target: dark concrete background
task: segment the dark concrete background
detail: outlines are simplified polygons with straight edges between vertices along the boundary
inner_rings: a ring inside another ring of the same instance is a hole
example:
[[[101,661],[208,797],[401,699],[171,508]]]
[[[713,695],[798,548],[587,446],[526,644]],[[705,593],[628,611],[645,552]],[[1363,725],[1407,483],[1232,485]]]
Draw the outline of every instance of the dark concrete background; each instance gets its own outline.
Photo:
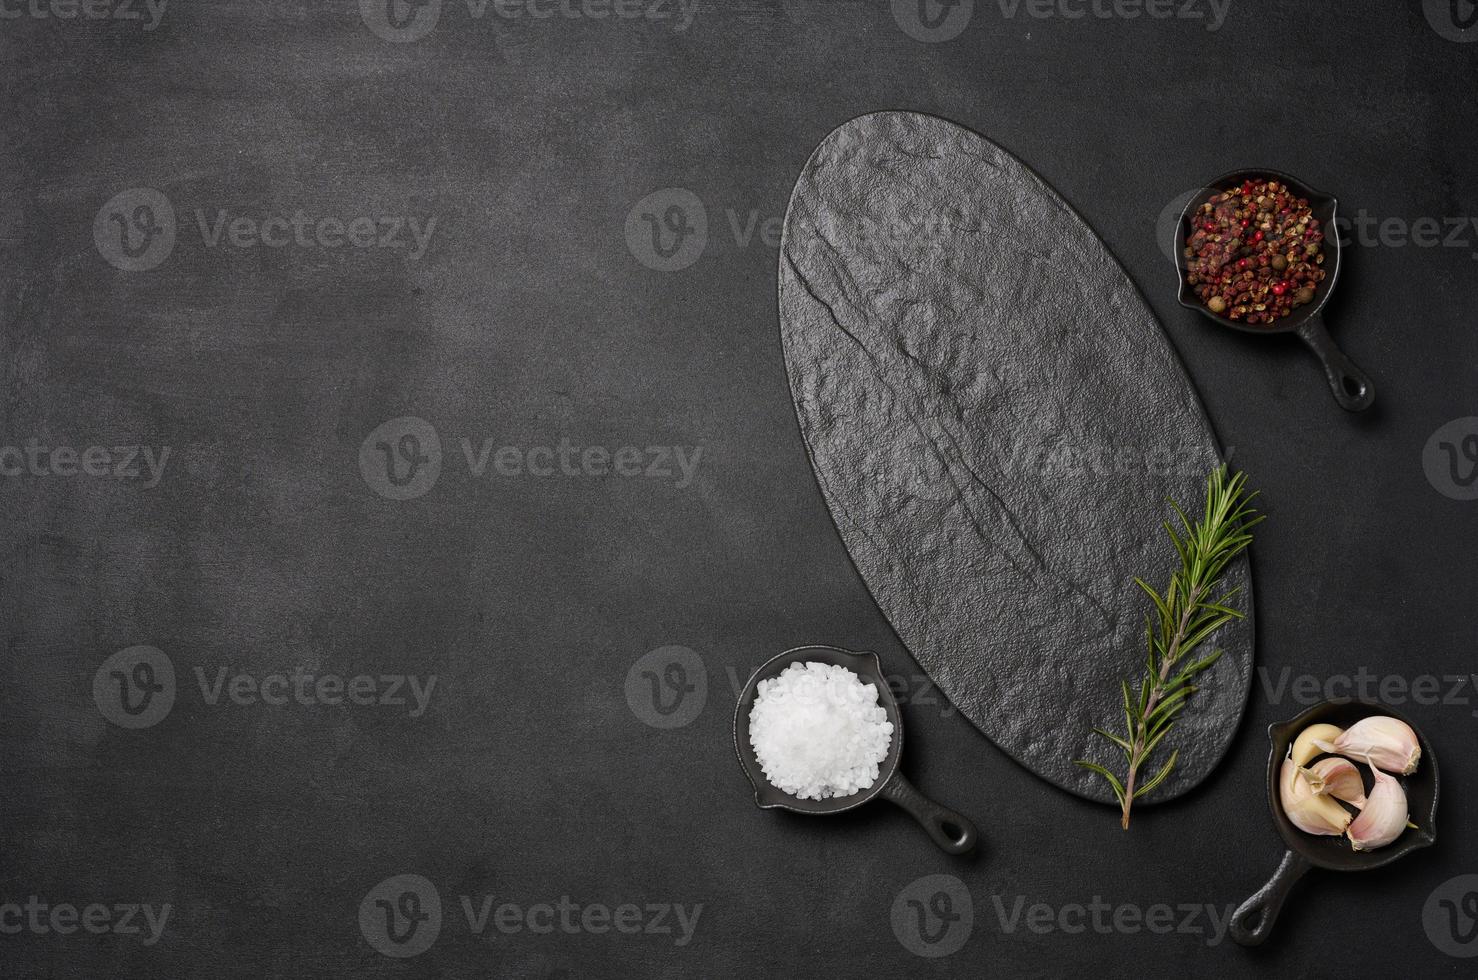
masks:
[[[1174,273],[1156,238],[1157,219],[1183,192],[1232,167],[1273,165],[1339,195],[1346,211],[1411,222],[1476,216],[1477,47],[1441,35],[1443,3],[1231,5],[1219,31],[1202,20],[1039,16],[979,0],[956,38],[931,44],[907,33],[908,8],[879,4],[702,4],[684,31],[672,19],[475,17],[451,0],[419,41],[386,42],[355,3],[172,4],[151,32],[146,22],[43,19],[9,0],[0,23],[0,445],[171,448],[161,479],[29,473],[0,478],[0,606],[9,681],[0,687],[1,902],[172,906],[163,935],[0,933],[0,973],[21,977],[990,975],[1473,976],[1473,961],[1446,955],[1437,900],[1467,894],[1478,859],[1470,825],[1477,700],[1407,707],[1444,759],[1439,846],[1366,876],[1311,873],[1261,951],[1191,932],[1010,930],[996,907],[1123,905],[1237,904],[1266,880],[1282,853],[1264,805],[1265,726],[1303,707],[1280,677],[1465,675],[1473,669],[1478,504],[1423,464],[1434,432],[1478,413],[1472,303],[1478,228],[1455,247],[1376,244],[1353,248],[1330,316],[1338,338],[1379,384],[1378,409],[1353,419],[1335,407],[1314,361],[1294,343],[1221,333],[1173,302]],[[1035,780],[945,707],[910,697],[905,769],[920,787],[977,818],[987,844],[973,861],[943,856],[905,815],[880,804],[823,823],[757,811],[728,741],[735,684],[773,652],[811,641],[877,650],[890,673],[918,675],[850,567],[812,478],[790,406],[775,322],[775,248],[732,227],[780,217],[793,178],[814,145],[840,121],[880,107],[932,111],[992,137],[1036,169],[1093,224],[1145,291],[1195,380],[1222,441],[1262,489],[1270,519],[1255,545],[1260,672],[1233,752],[1203,789],[1119,829],[1114,814]],[[195,212],[206,216],[436,217],[428,249],[208,246]],[[458,441],[497,446],[702,447],[696,477],[470,474]],[[438,678],[424,713],[407,706],[209,702],[195,675],[290,673]],[[689,943],[672,934],[470,932],[460,898],[472,903],[704,906]],[[708,214],[707,245],[688,268],[664,273],[624,232],[634,204],[664,187],[690,190]],[[409,415],[433,425],[444,448],[441,475],[424,495],[401,501],[359,453],[380,424]],[[400,874],[424,875],[444,905],[440,934],[416,959],[387,958],[375,948],[374,889]],[[115,725],[107,659],[138,644],[158,648],[177,673],[173,708],[146,728]],[[933,960],[910,951],[906,901],[923,875],[957,876],[975,911],[962,950]],[[141,187],[160,191],[176,213],[179,238],[155,268],[130,273],[107,237],[112,212],[132,219]],[[644,655],[674,645],[705,689],[666,717],[642,702]]]

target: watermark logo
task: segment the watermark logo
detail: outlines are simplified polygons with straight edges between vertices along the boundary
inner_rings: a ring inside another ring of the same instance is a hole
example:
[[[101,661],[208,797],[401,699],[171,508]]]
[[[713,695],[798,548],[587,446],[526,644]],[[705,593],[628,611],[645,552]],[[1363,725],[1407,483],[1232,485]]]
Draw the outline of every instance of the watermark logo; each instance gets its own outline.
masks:
[[[402,501],[420,497],[432,489],[440,474],[442,463],[441,443],[434,427],[423,419],[413,416],[403,416],[383,423],[367,436],[361,446],[359,456],[360,471],[367,485],[379,495],[388,499]]]
[[[664,646],[646,654],[633,664],[626,675],[624,689],[629,707],[639,720],[658,728],[675,728],[689,726],[705,709],[709,699],[708,664],[698,653],[684,646]],[[925,673],[917,672],[911,674],[885,673],[882,680],[898,706],[914,706],[936,712],[943,718],[953,717],[958,711]],[[727,664],[721,668],[728,683],[730,712],[760,663],[746,665]]]
[[[916,40],[928,43],[944,42],[958,37],[968,25],[973,14],[974,0],[891,0],[892,15],[899,28],[906,34]]]
[[[607,934],[669,936],[674,946],[685,947],[691,942],[705,905],[662,902],[609,904],[601,902],[577,903],[566,894],[555,900],[528,903],[501,901],[494,894],[463,894],[456,896],[455,907],[463,914],[459,917],[449,909],[445,917],[439,892],[430,881],[421,875],[401,874],[383,880],[366,894],[359,905],[359,931],[372,948],[390,958],[410,958],[425,952],[439,939],[445,921],[448,931],[466,929],[471,936],[527,934],[535,938],[553,935]]]
[[[632,446],[577,445],[564,435],[557,443],[529,446],[501,445],[493,438],[459,437],[453,459],[461,459],[473,480],[491,480],[495,476],[509,478],[642,478],[670,481],[677,490],[693,486],[704,454],[701,446],[664,445]],[[418,417],[401,417],[382,424],[362,442],[359,455],[360,472],[370,489],[387,499],[406,500],[424,495],[435,485],[443,470],[443,450],[435,428]]]
[[[166,11],[168,0],[57,0],[0,0],[0,21],[28,18],[32,20],[84,21],[143,21],[142,31],[152,32],[159,26]]]
[[[1438,248],[1467,250],[1471,259],[1478,260],[1478,244],[1473,233],[1478,227],[1478,219],[1470,216],[1422,216],[1412,219],[1399,216],[1377,217],[1361,207],[1352,217],[1337,215],[1334,221],[1335,234],[1342,246],[1356,244],[1365,248],[1397,248],[1414,247],[1422,249]]]
[[[1423,12],[1430,26],[1441,36],[1450,41],[1464,43],[1478,41],[1478,3],[1473,0],[1422,0]]]
[[[951,955],[963,948],[973,931],[974,919],[973,903],[969,890],[959,878],[948,874],[935,874],[922,877],[905,886],[895,897],[890,912],[892,932],[904,948],[920,957],[937,958]]]
[[[439,677],[394,673],[344,675],[331,672],[320,673],[301,667],[259,675],[218,665],[212,670],[197,664],[190,671],[203,703],[211,708],[219,705],[285,707],[292,703],[307,707],[387,707],[405,710],[409,718],[420,718],[427,710]],[[169,713],[179,694],[174,663],[162,651],[150,646],[134,646],[112,655],[99,668],[93,678],[93,698],[102,716],[120,727],[139,729],[155,725]]]
[[[361,18],[371,32],[383,40],[394,43],[404,43],[418,41],[428,35],[436,26],[441,16],[442,0],[358,0]]]
[[[1155,239],[1165,257],[1180,265],[1182,257],[1176,251],[1176,242],[1181,217],[1187,206],[1201,188],[1191,188],[1177,195],[1168,202],[1157,217],[1155,228]]]
[[[97,212],[93,227],[94,245],[106,261],[122,271],[141,272],[155,269],[170,257],[179,241],[182,227],[199,235],[201,245],[207,249],[299,248],[337,250],[378,248],[404,252],[412,262],[423,258],[432,244],[438,218],[408,214],[341,216],[329,215],[313,216],[301,209],[286,213],[260,215],[236,214],[218,208],[210,215],[205,208],[194,208],[191,221],[181,225],[172,202],[158,190],[137,187],[116,195]]]
[[[0,477],[99,477],[135,484],[144,489],[154,488],[162,479],[171,451],[169,446],[155,447],[147,445],[104,446],[98,445],[83,447],[61,445],[50,447],[41,445],[38,439],[32,437],[23,445],[0,445]]]
[[[691,941],[705,906],[702,902],[690,906],[680,903],[625,903],[613,906],[602,902],[578,904],[564,894],[556,901],[542,901],[525,905],[515,902],[497,903],[496,896],[486,893],[480,896],[462,895],[459,899],[469,933],[484,936],[490,927],[503,936],[526,933],[537,936],[561,933],[566,935],[619,933],[625,935],[673,936],[672,945],[685,948]]]
[[[1283,667],[1275,674],[1264,665],[1257,668],[1268,703],[1277,706],[1287,697],[1304,707],[1323,701],[1341,702],[1356,699],[1398,707],[1410,703],[1425,706],[1468,707],[1475,702],[1468,692],[1478,692],[1478,674],[1469,673],[1404,675],[1398,674],[1378,674],[1361,664],[1353,674],[1337,673],[1322,678],[1308,673],[1295,675],[1289,667]],[[1472,715],[1478,718],[1478,710],[1472,710]]]
[[[630,253],[644,266],[669,273],[687,268],[710,249],[721,248],[739,251],[755,248],[777,251],[785,234],[785,217],[765,209],[752,207],[716,206],[712,208],[691,192],[681,188],[667,188],[644,197],[629,210],[623,231]],[[881,217],[854,214],[842,215],[829,214],[793,218],[795,233],[830,240],[840,236],[883,246],[894,242],[918,249],[944,251],[959,247],[964,236],[979,233],[978,226],[962,224],[958,216],[931,214],[910,214]]]
[[[1337,214],[1333,222],[1334,236],[1342,247],[1383,248],[1455,249],[1468,251],[1471,258],[1478,260],[1478,219],[1471,216],[1423,216],[1412,218],[1397,216],[1380,217],[1361,207],[1351,215]],[[1165,205],[1156,221],[1156,240],[1166,257],[1177,263],[1183,262],[1184,256],[1176,253],[1175,244],[1180,218],[1187,204],[1199,192],[1198,188],[1182,192]]]
[[[694,650],[681,646],[664,646],[641,656],[628,670],[625,685],[627,703],[635,717],[651,727],[663,729],[680,728],[692,723],[702,712],[708,697],[707,669],[702,657]]]
[[[1023,16],[1035,20],[1136,20],[1141,18],[1156,21],[1173,19],[1205,22],[1207,32],[1217,32],[1225,23],[1232,0],[995,0],[1001,19],[1011,21]],[[897,25],[910,37],[926,42],[948,41],[960,35],[971,21],[975,0],[891,0],[892,12]]]
[[[1427,479],[1438,492],[1449,498],[1464,501],[1478,499],[1478,417],[1470,416],[1453,420],[1438,428],[1428,440],[1423,452],[1423,467]]]
[[[361,933],[372,948],[385,956],[395,958],[410,958],[425,952],[436,941],[442,926],[442,909],[440,896],[434,885],[422,875],[400,874],[385,879],[369,891],[360,902],[358,918]]]
[[[104,718],[117,726],[128,729],[143,729],[157,724],[169,714],[176,698],[176,679],[172,660],[159,649],[151,646],[139,645],[124,649],[107,658],[95,673],[92,687],[95,704]]]
[[[306,707],[339,706],[406,708],[408,718],[420,718],[427,709],[438,680],[437,674],[358,674],[350,677],[330,672],[319,674],[298,666],[293,672],[273,672],[260,677],[249,672],[234,672],[226,666],[217,666],[212,677],[204,667],[196,665],[192,671],[204,703],[212,707],[222,703],[222,697],[231,704],[244,707],[259,705],[282,708],[292,702]]]
[[[172,911],[171,903],[163,903],[157,907],[148,903],[91,903],[81,907],[69,902],[54,903],[32,894],[24,904],[17,902],[0,902],[0,935],[17,935],[23,933],[38,935],[55,934],[65,936],[81,932],[93,935],[141,936],[140,944],[147,947],[156,945],[163,934]]]
[[[1113,904],[1096,895],[1088,903],[1072,902],[1057,906],[1041,902],[1027,904],[1026,896],[1013,896],[1009,906],[1004,896],[992,895],[991,900],[1002,934],[1013,934],[1022,928],[1034,935],[1064,934],[1079,935],[1090,932],[1100,935],[1134,935],[1146,932],[1157,935],[1177,934],[1202,937],[1206,947],[1216,947],[1225,940],[1228,925],[1234,913],[1234,907],[1197,903],[1139,905],[1133,902]]]
[[[643,265],[656,271],[673,272],[690,267],[702,254],[708,242],[708,217],[704,204],[693,192],[683,188],[666,188],[654,192],[641,199],[629,211],[625,224],[625,238],[631,254]]]
[[[1204,21],[1208,32],[1216,32],[1224,25],[1232,0],[997,0],[1002,16],[1009,20],[1022,13],[1033,19],[1042,20],[1057,18],[1073,21],[1089,18],[1100,20],[1170,19]]]
[[[1452,957],[1467,958],[1478,956],[1478,874],[1469,873],[1456,876],[1438,886],[1428,897],[1422,910],[1422,923],[1429,940],[1438,950]]]
[[[94,242],[101,256],[118,270],[129,272],[149,271],[162,264],[172,253],[176,243],[177,227],[175,211],[169,199],[162,193],[151,188],[133,188],[119,193],[102,206],[96,215],[93,228]]]
[[[675,33],[685,33],[691,26],[696,14],[697,0],[463,0],[468,16],[474,22],[481,22],[490,11],[499,20],[541,22],[557,18],[563,20],[645,20],[655,23],[670,23]],[[360,17],[376,37],[394,43],[406,43],[421,40],[432,32],[441,20],[443,0],[359,0]]]

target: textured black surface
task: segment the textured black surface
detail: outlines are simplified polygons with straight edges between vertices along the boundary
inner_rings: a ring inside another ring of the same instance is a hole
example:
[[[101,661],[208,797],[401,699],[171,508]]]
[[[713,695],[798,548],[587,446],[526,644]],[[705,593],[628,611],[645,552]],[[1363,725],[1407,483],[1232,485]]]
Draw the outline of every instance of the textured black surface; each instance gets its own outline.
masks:
[[[93,478],[0,479],[0,827],[0,901],[174,902],[164,939],[0,932],[0,976],[28,978],[493,977],[1471,977],[1473,961],[1448,957],[1423,930],[1423,906],[1446,881],[1478,869],[1474,821],[1478,699],[1407,705],[1445,764],[1439,843],[1376,872],[1310,875],[1261,950],[1218,944],[1204,913],[1180,931],[1032,929],[1032,906],[1208,904],[1225,911],[1263,884],[1284,849],[1265,811],[1266,724],[1296,715],[1312,680],[1472,673],[1478,630],[1478,501],[1442,494],[1422,466],[1430,437],[1478,411],[1474,248],[1351,246],[1329,319],[1338,340],[1381,384],[1377,407],[1353,421],[1333,403],[1298,341],[1221,331],[1175,302],[1176,276],[1155,224],[1209,177],[1238,166],[1277,165],[1378,219],[1477,215],[1478,45],[1444,41],[1416,3],[1233,3],[1218,33],[1193,20],[1012,18],[983,1],[953,41],[921,43],[883,2],[712,3],[681,33],[670,22],[483,17],[451,2],[419,42],[388,44],[366,27],[356,3],[173,2],[155,32],[124,22],[0,20],[0,407],[5,444],[173,446],[157,487]],[[1032,165],[1101,233],[1164,323],[1235,462],[1254,476],[1271,516],[1256,543],[1258,671],[1233,751],[1197,792],[1139,814],[1127,835],[1111,811],[1032,778],[929,689],[848,561],[799,439],[776,326],[774,228],[807,156],[839,122],[886,107],[928,111],[988,134]],[[900,686],[909,779],[978,821],[985,843],[970,860],[943,855],[898,808],[878,804],[824,820],[758,810],[733,757],[732,712],[743,678],[773,654],[809,642],[873,650]],[[194,210],[233,214],[436,214],[437,236],[421,261],[389,250],[206,248]],[[203,702],[192,670],[227,666],[259,676],[294,668],[439,676],[427,711]],[[702,445],[695,480],[469,475],[458,440],[556,447],[562,434],[581,445]],[[666,935],[469,933],[459,897],[530,903],[705,903],[691,943]],[[151,272],[120,273],[93,248],[94,216],[119,191],[150,185],[174,201],[183,238]],[[446,920],[435,944],[415,959],[386,959],[361,936],[355,913],[376,882],[408,872],[437,884]],[[126,731],[102,718],[91,697],[98,666],[135,643],[168,653],[182,682],[173,710],[153,728]],[[406,502],[381,497],[360,476],[360,446],[385,420],[420,414],[441,433],[443,471],[431,492]],[[668,274],[640,262],[623,232],[638,200],[664,187],[685,187],[707,206],[708,242],[691,266]],[[953,955],[923,960],[896,939],[890,913],[928,875],[954,875],[973,899],[973,933]],[[690,650],[688,683],[707,683],[678,728],[654,728],[632,712],[625,685],[641,657],[674,645]]]
[[[1088,757],[1121,772],[1121,757],[1092,728],[1122,729],[1121,683],[1143,673],[1147,598],[1133,581],[1137,575],[1163,589],[1177,559],[1160,523],[1170,517],[1168,498],[1197,513],[1207,473],[1222,461],[1210,427],[1168,340],[1124,271],[1072,209],[1009,152],[951,122],[913,112],[861,116],[831,132],[808,161],[790,202],[779,262],[781,332],[800,424],[826,501],[862,577],[904,643],[966,717],[1023,765],[1059,786],[1110,804],[1111,787],[1072,761]],[[1253,630],[1250,615],[1211,638],[1225,653],[1207,673],[1165,750],[1179,749],[1177,766],[1145,803],[1180,796],[1207,777],[1236,731],[1252,678]],[[1245,556],[1228,568],[1224,587],[1242,589],[1237,608],[1251,610],[1250,574]]]

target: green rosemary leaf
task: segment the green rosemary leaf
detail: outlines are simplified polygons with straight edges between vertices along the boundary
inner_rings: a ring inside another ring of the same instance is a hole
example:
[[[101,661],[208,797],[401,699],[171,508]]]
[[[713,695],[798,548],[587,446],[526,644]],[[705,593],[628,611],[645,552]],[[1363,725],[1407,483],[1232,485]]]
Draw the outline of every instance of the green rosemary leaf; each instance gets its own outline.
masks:
[[[1175,710],[1182,704],[1183,700],[1196,690],[1193,686],[1185,685],[1162,697],[1157,706],[1144,717],[1145,723],[1152,726],[1165,713]]]
[[[1115,775],[1104,767],[1090,761],[1081,759],[1075,760],[1075,764],[1097,773],[1105,778],[1109,783],[1121,807],[1126,803],[1125,788]]]
[[[1181,521],[1188,538],[1194,536],[1195,531],[1187,516],[1181,508],[1178,503],[1173,500],[1168,500],[1169,504]]]
[[[1177,684],[1188,682],[1193,677],[1209,667],[1222,655],[1223,651],[1219,649],[1208,656],[1186,667],[1173,679],[1172,683]]]
[[[1154,605],[1152,614],[1146,616],[1146,646],[1143,676],[1134,689],[1128,680],[1120,680],[1126,731],[1121,735],[1093,728],[1122,752],[1128,763],[1123,780],[1102,765],[1086,760],[1074,761],[1108,780],[1121,807],[1121,825],[1128,828],[1133,801],[1160,786],[1179,758],[1176,748],[1149,780],[1139,783],[1140,771],[1156,752],[1197,688],[1190,681],[1220,658],[1222,650],[1193,657],[1198,647],[1226,625],[1246,616],[1232,604],[1240,590],[1234,587],[1213,600],[1214,587],[1229,565],[1252,543],[1251,529],[1266,518],[1251,505],[1257,493],[1247,491],[1245,474],[1231,474],[1224,464],[1208,476],[1201,520],[1194,522],[1174,499],[1168,502],[1181,528],[1167,520],[1161,523],[1174,549],[1177,562],[1162,593],[1140,578],[1133,579]]]
[[[1174,727],[1166,724],[1146,742],[1142,753],[1147,757],[1151,754],[1159,743]]]
[[[1149,596],[1160,614],[1162,628],[1171,621],[1173,615],[1169,606],[1150,585],[1141,579],[1135,577],[1134,582]]]
[[[1184,653],[1188,653],[1225,624],[1226,620],[1222,619],[1208,624],[1192,633],[1181,643],[1181,648]]]
[[[1109,740],[1119,747],[1127,753],[1132,753],[1132,746],[1127,740],[1119,737],[1101,728],[1092,728],[1093,732]]]
[[[1134,793],[1134,799],[1147,794],[1157,787],[1165,778],[1174,766],[1178,756],[1178,750],[1174,750],[1169,758],[1159,772]]]

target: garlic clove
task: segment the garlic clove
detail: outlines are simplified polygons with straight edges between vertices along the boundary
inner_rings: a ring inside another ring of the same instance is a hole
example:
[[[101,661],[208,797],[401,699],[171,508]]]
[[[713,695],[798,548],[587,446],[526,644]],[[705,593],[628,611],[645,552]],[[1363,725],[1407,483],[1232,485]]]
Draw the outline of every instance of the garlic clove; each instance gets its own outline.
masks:
[[[1370,716],[1358,722],[1331,741],[1325,751],[1336,752],[1367,762],[1376,768],[1398,774],[1410,774],[1417,769],[1420,758],[1420,746],[1415,733],[1404,721],[1388,716]],[[1323,748],[1322,739],[1317,743]]]
[[[1350,825],[1352,817],[1338,802],[1326,795],[1314,795],[1299,767],[1294,764],[1291,759],[1284,759],[1280,781],[1280,801],[1284,811],[1294,825],[1306,833],[1333,836],[1341,835]]]
[[[1320,760],[1308,768],[1300,770],[1314,795],[1331,796],[1360,808],[1366,804],[1366,796],[1359,769],[1354,763],[1342,757],[1329,757]]]
[[[1406,828],[1408,821],[1408,807],[1405,792],[1398,780],[1372,765],[1375,783],[1360,814],[1347,828],[1347,835],[1354,850],[1371,850],[1391,844]]]
[[[1321,747],[1318,742],[1331,743],[1344,732],[1341,728],[1328,724],[1316,724],[1302,730],[1295,740],[1291,750],[1291,756],[1296,766],[1302,767],[1307,765],[1310,760],[1322,752],[1329,752],[1334,750]]]

